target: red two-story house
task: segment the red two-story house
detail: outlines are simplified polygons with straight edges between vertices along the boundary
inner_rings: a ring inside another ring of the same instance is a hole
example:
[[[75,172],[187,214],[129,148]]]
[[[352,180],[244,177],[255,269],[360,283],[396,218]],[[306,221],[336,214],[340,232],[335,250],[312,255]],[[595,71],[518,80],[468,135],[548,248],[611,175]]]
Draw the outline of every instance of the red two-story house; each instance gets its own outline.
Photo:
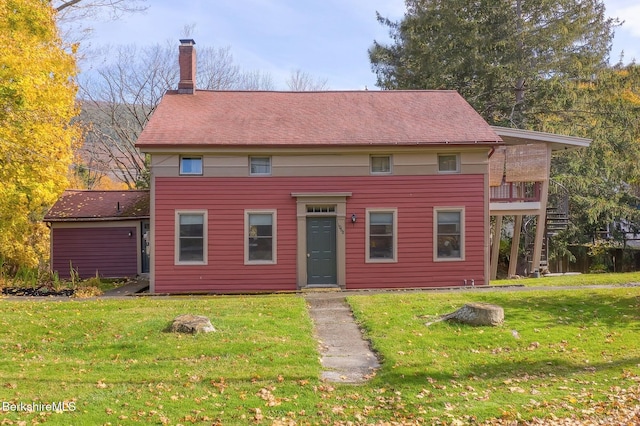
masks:
[[[150,279],[152,292],[244,292],[294,290],[317,286],[333,286],[344,289],[396,288],[484,285],[489,281],[490,226],[489,156],[503,140],[456,91],[338,91],[314,92],[208,91],[196,89],[194,41],[184,39],[180,48],[181,79],[177,90],[166,93],[137,142],[137,147],[151,158],[151,250]]]

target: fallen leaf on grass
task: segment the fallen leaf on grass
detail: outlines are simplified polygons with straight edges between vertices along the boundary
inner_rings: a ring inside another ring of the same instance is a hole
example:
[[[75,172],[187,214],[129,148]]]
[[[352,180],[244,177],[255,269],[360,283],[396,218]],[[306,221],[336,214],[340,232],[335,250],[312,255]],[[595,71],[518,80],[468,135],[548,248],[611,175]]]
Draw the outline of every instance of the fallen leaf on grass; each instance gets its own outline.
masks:
[[[536,341],[537,342],[532,342],[528,347],[527,349],[530,350],[534,350],[540,347],[540,343]]]
[[[276,389],[273,387],[269,387],[267,388],[263,388],[258,391],[256,395],[260,397],[262,399],[266,401],[266,405],[270,407],[278,406],[282,403],[281,399],[277,398],[273,395],[271,391]]]
[[[260,408],[255,408],[254,410],[253,408],[254,414],[254,419],[256,422],[260,422],[264,417]]]

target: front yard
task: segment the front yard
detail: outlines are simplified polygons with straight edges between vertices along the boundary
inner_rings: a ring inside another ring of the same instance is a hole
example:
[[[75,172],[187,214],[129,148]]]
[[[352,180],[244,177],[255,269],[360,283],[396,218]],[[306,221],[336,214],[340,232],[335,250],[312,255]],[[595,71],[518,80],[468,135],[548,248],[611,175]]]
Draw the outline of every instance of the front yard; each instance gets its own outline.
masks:
[[[577,416],[606,416],[615,408],[638,404],[640,377],[640,287],[625,287],[612,289],[561,291],[418,293],[394,293],[347,298],[383,361],[381,370],[368,384],[357,386],[325,383],[318,380],[321,368],[304,299],[295,295],[182,298],[138,298],[129,300],[5,301],[0,302],[0,403],[15,410],[0,411],[1,424],[45,423],[52,424],[224,424],[377,424],[394,421],[398,424],[466,424],[474,422]],[[505,323],[502,327],[482,328],[446,323],[424,326],[435,315],[450,312],[470,301],[494,303],[505,307]],[[164,331],[173,318],[185,312],[209,316],[218,332],[194,336],[177,335]],[[58,412],[41,409],[45,404],[66,403]],[[18,411],[21,404],[37,408],[36,412]]]
[[[365,326],[376,350],[384,356],[384,367],[378,374],[377,381],[402,396],[403,404],[418,411],[426,421],[460,419],[466,423],[496,417],[508,420],[591,415],[608,411],[600,403],[617,397],[615,393],[635,389],[633,397],[638,406],[640,393],[640,347],[637,343],[640,330],[640,287],[601,290],[508,292],[393,295],[385,295],[350,299],[355,313]],[[426,328],[425,323],[434,319],[436,315],[451,312],[470,301],[498,304],[505,309],[505,324],[500,327],[474,327],[450,323],[436,323]]]
[[[538,278],[491,280],[491,286],[518,285],[523,285],[529,287],[551,287],[582,286],[605,285],[622,285],[632,283],[640,283],[640,272],[629,272],[625,273],[613,273],[591,274],[562,275],[550,276],[545,276]]]

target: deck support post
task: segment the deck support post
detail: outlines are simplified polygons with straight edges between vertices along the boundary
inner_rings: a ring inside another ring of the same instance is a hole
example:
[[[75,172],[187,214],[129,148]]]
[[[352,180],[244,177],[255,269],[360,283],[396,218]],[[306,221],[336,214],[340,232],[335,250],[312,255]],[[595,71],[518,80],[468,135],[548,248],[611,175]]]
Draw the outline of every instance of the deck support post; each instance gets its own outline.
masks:
[[[498,259],[499,255],[500,241],[502,225],[503,215],[496,215],[495,226],[492,238],[491,258],[490,261],[491,265],[490,278],[491,280],[495,280],[497,276]]]
[[[517,215],[515,216],[513,236],[511,244],[510,261],[509,259],[508,276],[510,278],[516,274],[518,259],[520,241],[520,237],[523,219],[523,215]]]

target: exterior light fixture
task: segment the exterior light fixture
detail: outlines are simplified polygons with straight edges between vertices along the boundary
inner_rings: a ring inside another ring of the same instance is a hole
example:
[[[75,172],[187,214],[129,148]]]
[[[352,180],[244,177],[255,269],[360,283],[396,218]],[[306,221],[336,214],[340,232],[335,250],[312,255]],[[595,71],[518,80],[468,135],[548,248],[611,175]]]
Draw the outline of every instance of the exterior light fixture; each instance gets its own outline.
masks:
[[[352,223],[354,223],[355,224],[357,220],[357,216],[354,212],[354,214],[352,214],[351,219]]]

